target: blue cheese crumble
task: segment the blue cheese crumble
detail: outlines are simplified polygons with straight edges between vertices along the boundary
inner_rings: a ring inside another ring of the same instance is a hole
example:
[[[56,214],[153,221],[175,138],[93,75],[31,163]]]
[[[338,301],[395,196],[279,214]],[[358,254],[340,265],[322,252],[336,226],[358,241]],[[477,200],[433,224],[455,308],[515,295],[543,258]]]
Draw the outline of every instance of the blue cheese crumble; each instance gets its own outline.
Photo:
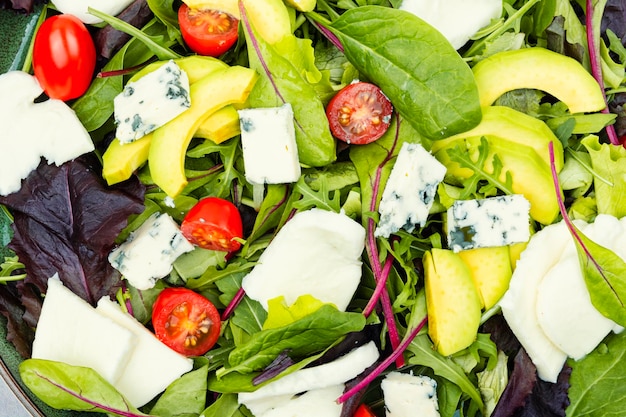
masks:
[[[140,138],[162,126],[179,115],[190,107],[189,80],[187,74],[173,61],[171,60],[159,68],[135,81],[127,84],[121,93],[114,98],[114,118],[117,126],[116,135],[120,143],[130,143]]]
[[[167,214],[156,213],[149,217],[138,229],[134,231],[128,239],[110,253],[108,259],[111,265],[121,273],[131,285],[140,290],[153,288],[157,280],[162,278],[171,272],[173,262],[182,254],[193,250],[193,246],[183,235],[177,223]]]
[[[530,219],[529,215],[530,203],[523,195],[508,195],[474,200],[457,200],[447,211],[447,235],[449,247],[455,252],[482,247],[490,247],[503,246],[528,241],[530,237]]]
[[[375,232],[375,236],[387,238],[402,228],[411,233],[417,225],[424,226],[435,199],[438,186],[445,176],[446,167],[419,144],[405,143],[402,146],[385,187],[379,207],[380,220]]]
[[[436,388],[437,382],[428,376],[407,374],[395,371],[388,374],[381,383],[381,387],[383,391],[386,413],[386,417],[440,417]]]

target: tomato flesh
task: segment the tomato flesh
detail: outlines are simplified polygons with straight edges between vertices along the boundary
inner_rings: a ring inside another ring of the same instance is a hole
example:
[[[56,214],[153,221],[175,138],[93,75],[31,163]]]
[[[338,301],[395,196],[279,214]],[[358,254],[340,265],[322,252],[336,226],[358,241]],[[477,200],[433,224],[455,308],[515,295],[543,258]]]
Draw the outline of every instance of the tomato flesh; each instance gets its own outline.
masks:
[[[206,249],[212,250],[232,252],[237,250],[241,247],[241,243],[237,239],[243,238],[243,228],[242,219],[238,209],[235,205],[227,200],[215,197],[209,197],[201,200],[187,213],[181,225],[181,230],[184,236],[193,244]]]
[[[189,8],[186,4],[182,4],[178,11],[178,17],[181,33],[185,42],[190,49],[198,54],[207,56],[218,57],[230,49],[238,39],[238,19],[227,13],[219,10],[211,9],[203,9]]]
[[[209,300],[194,291],[184,288],[167,288],[160,293],[153,306],[152,321],[156,337],[165,344],[177,352],[187,356],[198,356],[204,354],[214,346],[220,335],[221,324],[219,312]]]
[[[364,404],[360,404],[353,416],[354,417],[376,417],[376,416],[368,405]]]
[[[327,107],[326,112],[332,134],[338,139],[350,144],[365,144],[373,142],[382,136],[387,130],[390,124],[393,107],[390,101],[376,85],[364,82],[354,82],[343,88],[332,98]]]
[[[68,100],[76,98],[84,94],[91,83],[94,72],[96,60],[96,53],[94,43],[89,32],[84,24],[77,18],[71,15],[55,15],[45,20],[36,33],[33,48],[33,66],[34,74],[47,95],[53,99]]]

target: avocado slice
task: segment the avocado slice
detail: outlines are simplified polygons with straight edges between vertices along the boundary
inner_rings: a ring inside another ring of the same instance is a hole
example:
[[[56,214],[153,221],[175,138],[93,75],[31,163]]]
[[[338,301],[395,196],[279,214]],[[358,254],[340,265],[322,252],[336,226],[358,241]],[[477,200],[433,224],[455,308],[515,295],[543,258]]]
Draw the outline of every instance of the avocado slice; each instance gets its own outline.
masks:
[[[496,99],[506,92],[523,88],[539,89],[552,95],[567,105],[571,113],[592,112],[602,110],[606,105],[601,88],[593,77],[577,60],[540,47],[533,47],[516,50],[499,52],[481,61],[472,68],[478,89],[481,106],[486,107],[494,103]]]
[[[496,136],[504,138],[512,142],[528,146],[534,149],[541,158],[545,161],[546,165],[550,166],[549,143],[553,143],[556,169],[559,173],[563,167],[564,163],[563,146],[550,128],[542,121],[517,110],[503,106],[491,106],[483,108],[482,121],[475,127],[469,131],[433,142],[432,149],[433,153],[443,148],[449,147],[454,142],[462,138],[488,136]]]
[[[148,162],[153,181],[170,197],[176,197],[188,183],[185,173],[184,166],[186,151],[193,136],[202,122],[211,114],[229,104],[245,102],[258,77],[256,71],[240,66],[233,66],[212,73],[190,86],[191,107],[183,113],[165,125],[155,130],[149,152]]]
[[[228,105],[217,111],[204,120],[193,136],[210,140],[217,144],[221,143],[241,133],[240,132],[239,116],[234,106]]]
[[[483,247],[460,251],[458,254],[471,271],[471,276],[478,291],[484,308],[489,309],[494,306],[497,302],[504,294],[508,288],[512,273],[509,250],[509,246],[500,246],[496,247]]]
[[[455,353],[469,346],[476,338],[481,316],[481,299],[472,279],[470,270],[459,255],[450,250],[434,248],[424,254],[423,261],[425,278],[424,279],[428,317],[428,331],[436,349],[440,354],[447,356]]]
[[[310,12],[314,10],[316,5],[316,0],[285,0],[286,3],[290,6],[299,11],[304,12]]]

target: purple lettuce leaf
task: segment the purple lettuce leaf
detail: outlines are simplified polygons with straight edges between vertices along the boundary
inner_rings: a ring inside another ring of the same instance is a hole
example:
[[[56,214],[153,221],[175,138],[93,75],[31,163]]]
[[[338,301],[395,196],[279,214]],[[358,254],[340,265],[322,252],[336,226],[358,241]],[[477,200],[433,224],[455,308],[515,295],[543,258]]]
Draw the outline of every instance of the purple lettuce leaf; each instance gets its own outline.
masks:
[[[5,197],[0,197],[0,204],[7,206],[14,216],[13,230],[14,236],[9,246],[26,266],[27,278],[17,287],[21,290],[22,302],[26,308],[25,320],[37,320],[41,301],[37,294],[46,292],[48,278],[57,272],[65,285],[80,297],[94,305],[101,296],[114,294],[120,283],[120,274],[111,267],[107,259],[109,253],[114,246],[116,237],[127,224],[129,216],[143,211],[144,187],[134,178],[116,187],[107,187],[102,179],[99,167],[91,159],[81,158],[65,164],[59,167],[43,163],[24,180],[20,191]]]
[[[94,39],[98,55],[105,59],[109,59],[125,44],[130,40],[131,36],[114,28],[110,25],[106,25],[100,29],[95,34]],[[149,7],[146,0],[134,0],[130,5],[119,14],[116,17],[138,28],[140,28],[149,22],[154,15],[152,11]]]
[[[0,312],[7,320],[7,340],[12,343],[16,350],[21,356],[26,358],[30,357],[30,349],[34,336],[34,330],[22,319],[24,312],[24,308],[20,301],[19,294],[17,293],[15,285],[0,285]]]
[[[10,8],[15,10],[24,11],[28,13],[32,12],[34,5],[42,3],[42,0],[0,0],[0,7],[5,9]]]
[[[607,0],[602,16],[601,27],[601,33],[604,34],[608,28],[617,35],[617,37],[621,39],[623,44],[626,45],[626,0]]]

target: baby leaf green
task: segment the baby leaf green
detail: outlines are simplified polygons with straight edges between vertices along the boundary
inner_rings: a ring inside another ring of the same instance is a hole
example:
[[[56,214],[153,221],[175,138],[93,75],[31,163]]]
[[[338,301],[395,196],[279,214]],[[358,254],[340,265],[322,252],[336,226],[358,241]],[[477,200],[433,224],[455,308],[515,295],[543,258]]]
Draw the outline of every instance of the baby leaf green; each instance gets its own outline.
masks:
[[[328,27],[340,40],[349,61],[372,82],[379,86],[391,101],[394,107],[417,131],[428,139],[435,140],[468,130],[478,124],[482,116],[478,98],[478,91],[470,68],[443,35],[415,15],[405,11],[381,6],[366,6],[348,10]]]

